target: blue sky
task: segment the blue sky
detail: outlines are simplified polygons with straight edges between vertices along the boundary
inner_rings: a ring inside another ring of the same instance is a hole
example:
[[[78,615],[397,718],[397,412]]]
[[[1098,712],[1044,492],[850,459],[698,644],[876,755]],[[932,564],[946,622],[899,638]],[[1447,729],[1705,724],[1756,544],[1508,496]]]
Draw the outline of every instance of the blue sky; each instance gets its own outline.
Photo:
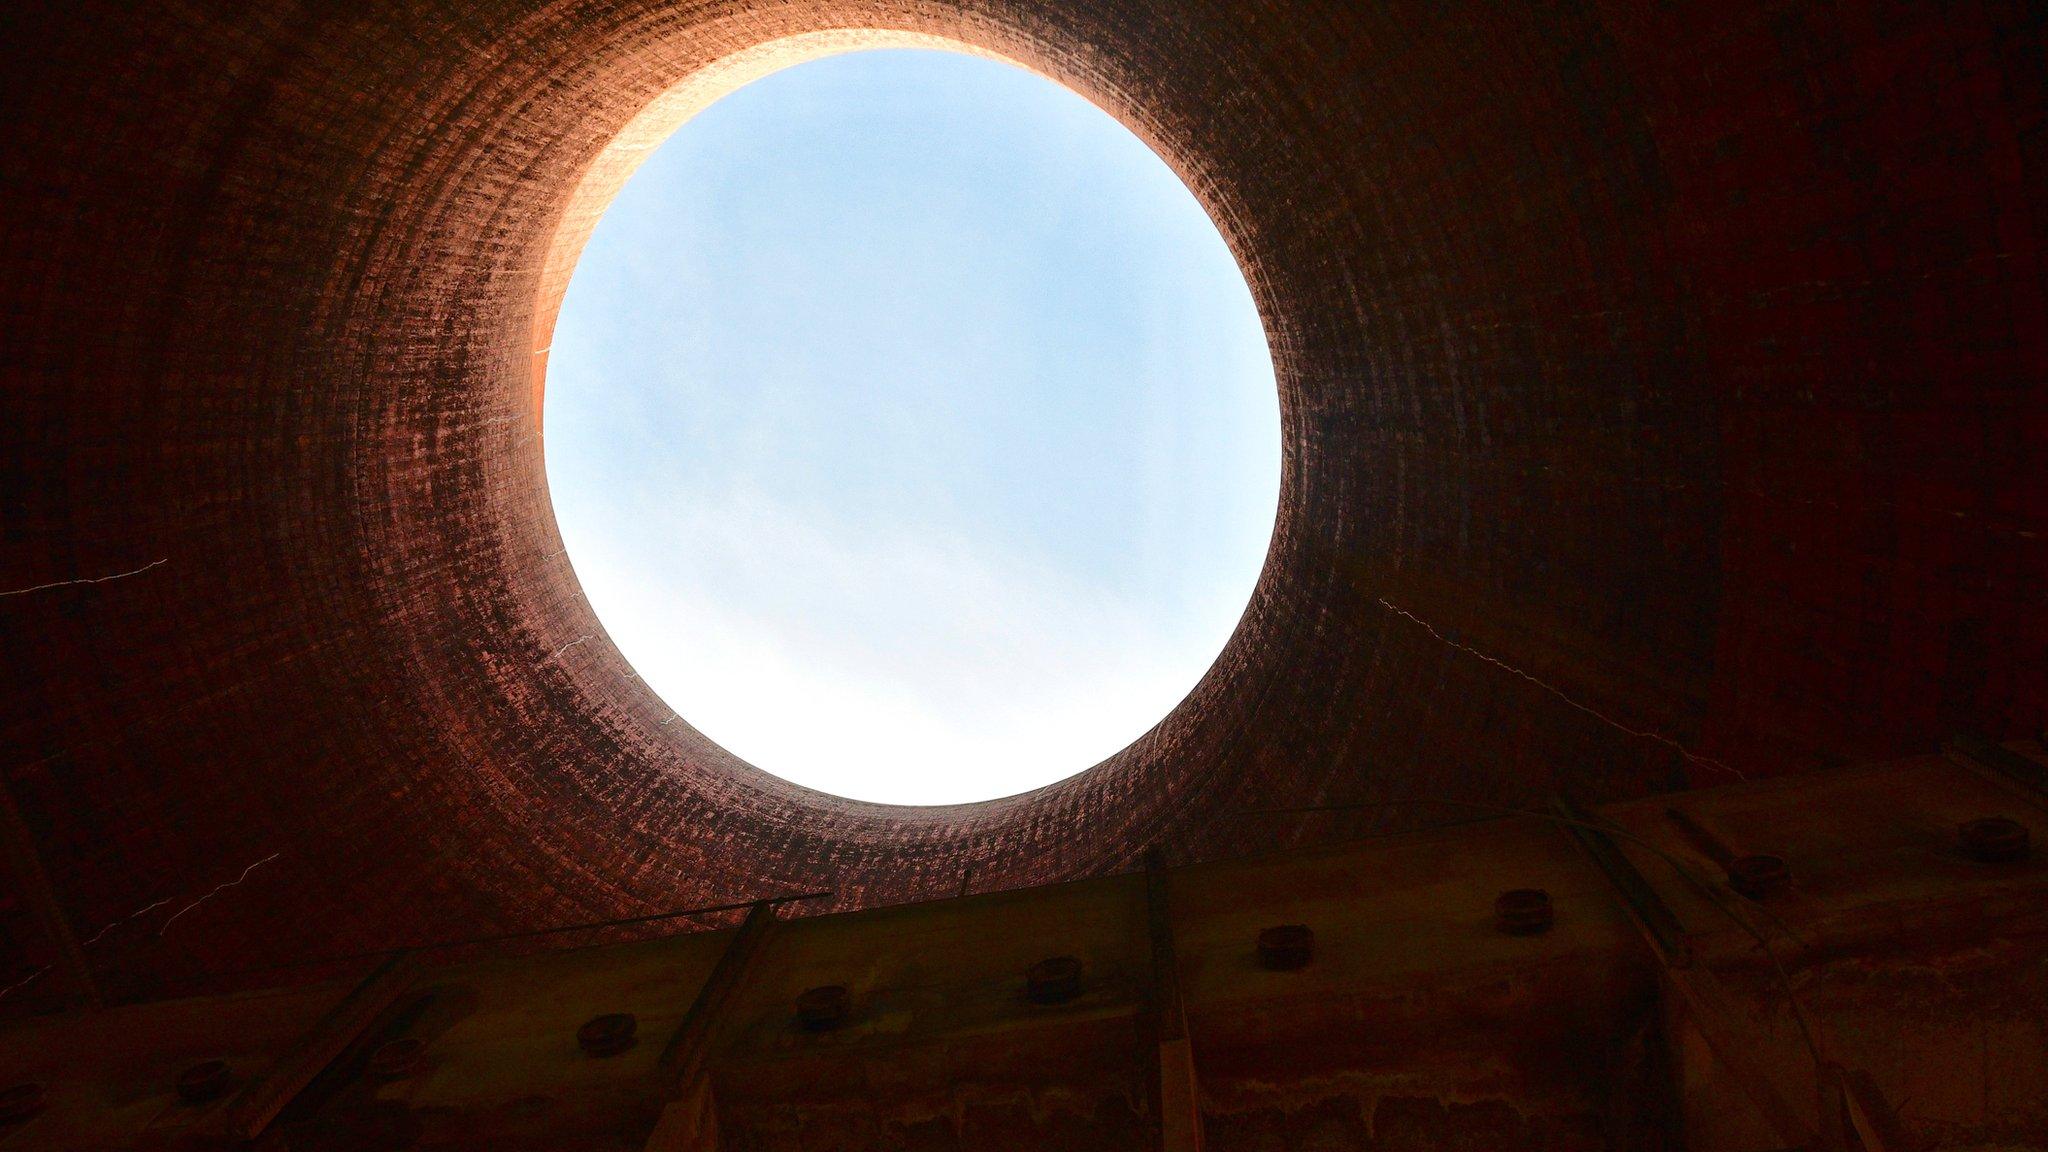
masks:
[[[634,176],[598,225],[574,275],[549,355],[544,442],[552,498],[571,561],[598,616],[641,677],[690,724],[765,771],[834,794],[889,803],[953,803],[1025,792],[1089,767],[1144,733],[1194,686],[1237,624],[1265,554],[1277,499],[1281,439],[1269,357],[1248,290],[1215,227],[1167,166],[1117,122],[1065,88],[1006,64],[957,54],[886,49],[811,61],[740,88],[685,124]]]

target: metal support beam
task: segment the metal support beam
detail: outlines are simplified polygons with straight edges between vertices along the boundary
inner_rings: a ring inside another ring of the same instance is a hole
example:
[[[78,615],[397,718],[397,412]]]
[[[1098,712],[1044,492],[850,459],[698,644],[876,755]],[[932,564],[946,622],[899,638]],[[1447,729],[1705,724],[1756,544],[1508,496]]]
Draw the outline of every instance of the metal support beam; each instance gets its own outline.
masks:
[[[1868,1074],[1860,1070],[1848,1070],[1831,1063],[1822,1068],[1821,1148],[1826,1152],[1901,1152],[1910,1146],[1896,1114]]]
[[[1155,849],[1146,854],[1147,916],[1152,957],[1153,1005],[1158,1071],[1157,1098],[1160,1108],[1160,1152],[1201,1152],[1203,1145],[1196,1075],[1179,981],[1171,923],[1167,873]]]
[[[1963,733],[1952,737],[1944,743],[1943,752],[1952,761],[1959,761],[1965,766],[1993,772],[2032,791],[2036,800],[2048,797],[2048,768],[2028,757],[2012,751],[1994,741],[1975,734]]]
[[[688,1080],[700,1072],[713,1024],[726,1001],[740,983],[753,957],[757,954],[776,921],[775,903],[768,901],[755,902],[709,976],[699,990],[681,1024],[664,1049],[657,1066],[668,1080],[671,1097],[680,1093]]]
[[[715,1102],[704,1066],[714,1027],[729,999],[741,983],[753,959],[771,933],[777,919],[773,900],[755,903],[696,996],[684,1018],[662,1053],[657,1065],[665,1106],[646,1146],[649,1152],[715,1152],[718,1143]]]
[[[1691,845],[1721,868],[1726,869],[1741,855],[1719,837],[1700,824],[1691,814],[1680,807],[1673,806],[1666,809],[1665,815]]]
[[[715,1152],[720,1147],[716,1107],[708,1077],[700,1074],[693,1078],[680,1094],[666,1103],[645,1146],[646,1152]]]
[[[1820,1129],[1815,1068],[1753,1025],[1716,976],[1696,956],[1684,925],[1628,857],[1587,816],[1560,798],[1553,805],[1571,834],[1613,886],[1630,917],[1662,968],[1665,987],[1688,1011],[1689,1017],[1722,1067],[1729,1073],[1772,1131],[1788,1147],[1810,1147]]]
[[[81,1001],[93,1008],[103,1007],[103,999],[75,933],[59,906],[32,835],[10,787],[0,780],[0,847],[4,847],[7,866],[55,954],[52,965],[75,1003]]]
[[[1663,899],[1607,835],[1586,816],[1560,797],[1552,802],[1565,827],[1617,891],[1629,915],[1666,968],[1691,969],[1696,961],[1688,932]]]
[[[418,971],[410,953],[399,951],[379,965],[309,1031],[215,1115],[219,1118],[207,1127],[234,1141],[253,1141],[262,1134],[271,1122],[412,986]]]

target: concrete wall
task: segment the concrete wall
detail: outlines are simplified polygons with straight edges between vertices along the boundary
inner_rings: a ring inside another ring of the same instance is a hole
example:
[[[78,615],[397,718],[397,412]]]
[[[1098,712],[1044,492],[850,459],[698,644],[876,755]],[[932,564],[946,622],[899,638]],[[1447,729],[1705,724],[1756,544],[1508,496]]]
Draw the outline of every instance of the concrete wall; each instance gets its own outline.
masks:
[[[9,97],[0,149],[0,591],[0,642],[0,772],[18,807],[10,842],[46,875],[16,893],[45,917],[12,933],[7,1011],[174,994],[196,975],[456,932],[543,926],[824,886],[844,910],[984,890],[1119,872],[1154,842],[1180,861],[1437,819],[1412,806],[1253,834],[1229,810],[1329,798],[1540,796],[1561,783],[1606,798],[1927,751],[1953,729],[2023,736],[2044,723],[2048,325],[2042,292],[2044,15],[2019,0],[1821,5],[1766,0],[1356,3],[1195,0],[206,0],[156,5],[84,0],[10,7],[0,50]],[[802,792],[753,771],[691,732],[633,677],[579,597],[548,510],[536,417],[550,301],[621,154],[607,151],[661,95],[764,43],[847,28],[948,39],[1024,60],[1124,117],[1186,176],[1238,250],[1269,326],[1285,415],[1285,492],[1269,566],[1241,630],[1209,677],[1154,732],[1095,771],[1021,799],[964,810],[881,809]],[[165,930],[81,942],[162,900],[176,910],[263,862],[247,880]]]

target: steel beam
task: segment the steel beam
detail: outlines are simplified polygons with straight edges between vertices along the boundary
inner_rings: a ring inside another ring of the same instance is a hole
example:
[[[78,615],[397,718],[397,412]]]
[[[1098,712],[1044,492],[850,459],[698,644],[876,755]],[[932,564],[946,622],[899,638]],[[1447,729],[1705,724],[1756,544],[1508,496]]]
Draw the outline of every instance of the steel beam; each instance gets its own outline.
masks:
[[[1151,948],[1153,987],[1152,1014],[1155,1024],[1161,1152],[1201,1152],[1203,1141],[1195,1067],[1187,1029],[1171,923],[1167,873],[1156,849],[1146,854],[1147,919]]]
[[[208,1127],[234,1141],[252,1141],[261,1136],[272,1121],[414,984],[418,970],[410,953],[400,951],[381,963],[263,1073],[245,1086]]]
[[[1944,743],[1943,750],[1947,758],[1981,770],[1985,769],[2031,790],[2036,800],[2048,798],[2048,768],[2028,757],[2012,751],[1996,742],[1975,734],[1963,733],[1954,736]]]
[[[646,1146],[649,1152],[715,1152],[718,1142],[715,1101],[704,1066],[714,1028],[726,1004],[745,977],[751,963],[770,934],[777,920],[774,901],[756,902],[703,985],[657,1062],[665,1105]]]
[[[1754,1026],[1717,977],[1697,957],[1683,923],[1633,863],[1590,817],[1559,797],[1552,804],[1562,823],[1614,888],[1622,904],[1661,967],[1666,990],[1688,1009],[1689,1017],[1720,1064],[1738,1084],[1774,1134],[1788,1146],[1811,1146],[1820,1128],[1815,1074],[1800,1068],[1800,1060],[1781,1052],[1783,1046]]]
[[[7,863],[44,936],[48,939],[56,957],[50,967],[59,972],[61,985],[68,985],[71,998],[97,1009],[105,1004],[77,937],[57,900],[34,839],[10,787],[0,780],[0,846],[4,846]]]

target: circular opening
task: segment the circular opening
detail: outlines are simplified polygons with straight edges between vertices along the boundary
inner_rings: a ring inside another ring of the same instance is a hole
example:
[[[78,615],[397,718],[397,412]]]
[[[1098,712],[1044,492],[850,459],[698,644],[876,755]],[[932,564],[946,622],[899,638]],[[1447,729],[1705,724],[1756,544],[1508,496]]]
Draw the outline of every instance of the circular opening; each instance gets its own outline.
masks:
[[[547,363],[545,462],[557,521],[587,600],[635,671],[688,725],[765,772],[837,796],[902,805],[972,802],[1029,791],[1093,766],[1144,734],[1193,688],[1235,630],[1266,557],[1281,478],[1278,404],[1269,355],[1250,291],[1216,228],[1174,173],[1124,126],[1071,91],[1004,62],[947,52],[890,48],[808,61],[753,82],[698,113],[644,162],[591,233],[555,323]]]

